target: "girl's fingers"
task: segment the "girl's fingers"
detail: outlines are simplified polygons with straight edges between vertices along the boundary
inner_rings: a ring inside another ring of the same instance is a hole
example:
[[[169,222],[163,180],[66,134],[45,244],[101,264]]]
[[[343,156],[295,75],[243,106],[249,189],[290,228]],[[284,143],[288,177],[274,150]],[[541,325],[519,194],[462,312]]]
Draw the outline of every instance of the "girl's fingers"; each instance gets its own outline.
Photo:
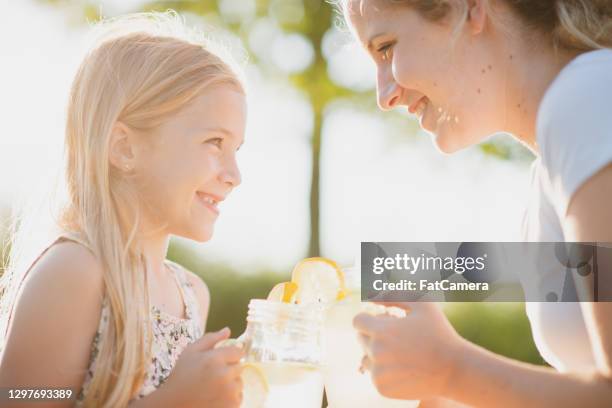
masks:
[[[205,334],[193,343],[192,344],[192,348],[199,351],[206,351],[212,349],[219,342],[226,339],[230,337],[230,329],[226,327],[219,331]]]
[[[232,363],[234,364],[230,364],[227,366],[228,372],[229,377],[235,379],[240,380],[241,378],[242,371],[243,367],[242,364],[238,363]]]
[[[244,351],[242,348],[234,346],[228,346],[215,349],[213,352],[222,358],[226,363],[231,364],[238,364],[244,355]]]

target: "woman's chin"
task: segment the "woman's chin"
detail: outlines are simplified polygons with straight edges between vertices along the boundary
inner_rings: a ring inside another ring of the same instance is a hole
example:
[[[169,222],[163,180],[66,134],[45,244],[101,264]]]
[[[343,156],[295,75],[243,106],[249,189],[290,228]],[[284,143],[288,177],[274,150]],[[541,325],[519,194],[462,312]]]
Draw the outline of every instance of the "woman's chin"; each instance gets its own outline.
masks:
[[[482,132],[477,131],[467,132],[465,127],[456,126],[444,126],[433,131],[428,131],[432,136],[434,144],[441,153],[448,154],[452,154],[460,151],[464,149],[478,144],[484,140],[488,136],[479,136]]]
[[[439,151],[446,154],[451,154],[465,147],[458,143],[462,139],[457,137],[457,133],[449,123],[442,122],[435,116],[430,116],[428,110],[425,115],[420,118],[420,124],[421,128],[431,135],[434,144]]]
[[[467,147],[469,147],[470,143],[461,143],[460,138],[453,137],[449,134],[441,134],[431,133],[433,137],[433,142],[439,152],[446,154],[452,154],[457,152]]]

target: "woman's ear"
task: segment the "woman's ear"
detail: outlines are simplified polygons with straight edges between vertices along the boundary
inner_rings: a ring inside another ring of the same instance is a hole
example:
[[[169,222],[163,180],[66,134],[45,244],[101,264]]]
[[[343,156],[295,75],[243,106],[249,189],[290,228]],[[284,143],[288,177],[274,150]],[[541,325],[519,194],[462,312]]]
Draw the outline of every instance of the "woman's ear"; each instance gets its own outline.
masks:
[[[135,134],[130,128],[118,120],[114,125],[111,132],[109,150],[109,161],[112,166],[123,172],[129,172],[135,167],[135,157],[134,152]]]
[[[468,0],[467,5],[468,9],[467,14],[467,19],[466,23],[469,27],[471,33],[475,35],[481,33],[484,29],[487,16],[487,0]]]

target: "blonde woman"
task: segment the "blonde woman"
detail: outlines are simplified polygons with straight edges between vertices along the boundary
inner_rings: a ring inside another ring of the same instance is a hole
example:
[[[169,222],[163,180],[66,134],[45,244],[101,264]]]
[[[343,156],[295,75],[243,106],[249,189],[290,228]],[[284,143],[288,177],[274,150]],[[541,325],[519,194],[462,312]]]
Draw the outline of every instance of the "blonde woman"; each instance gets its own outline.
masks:
[[[532,174],[533,190],[524,221],[526,241],[612,241],[612,116],[609,99],[612,93],[612,2],[604,0],[342,0],[341,9],[358,41],[366,48],[377,67],[377,86],[379,107],[385,110],[401,107],[418,116],[422,127],[431,133],[439,150],[448,154],[477,143],[497,131],[509,132],[537,155]],[[384,396],[402,399],[423,399],[422,406],[453,405],[449,400],[477,407],[612,407],[612,303],[530,303],[526,306],[534,337],[541,354],[553,368],[538,367],[513,361],[481,349],[458,336],[434,303],[397,304],[411,311],[405,319],[359,315],[354,322],[367,351],[364,363],[370,370],[375,384]],[[542,275],[534,278],[543,287],[562,277]]]
[[[59,233],[30,268],[9,267],[2,278],[3,346],[0,364],[0,387],[70,387],[78,397],[78,405],[90,407],[238,407],[242,391],[239,362],[243,352],[236,347],[214,349],[215,344],[229,336],[229,329],[203,335],[210,301],[206,284],[191,272],[165,259],[170,234],[202,242],[210,239],[219,213],[218,206],[241,182],[235,154],[243,142],[246,111],[243,83],[229,64],[184,27],[177,14],[135,14],[103,23],[102,38],[81,63],[71,88],[67,116],[65,143],[68,201],[59,221]],[[73,405],[75,400],[52,404],[54,407]]]

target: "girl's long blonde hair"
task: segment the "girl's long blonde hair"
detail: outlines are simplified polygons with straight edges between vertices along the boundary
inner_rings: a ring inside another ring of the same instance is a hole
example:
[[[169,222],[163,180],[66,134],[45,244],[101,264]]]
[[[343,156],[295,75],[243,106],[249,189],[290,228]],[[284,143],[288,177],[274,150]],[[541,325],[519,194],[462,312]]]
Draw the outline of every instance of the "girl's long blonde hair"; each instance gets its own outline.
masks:
[[[96,30],[101,34],[78,68],[69,96],[65,137],[67,202],[58,219],[59,230],[79,234],[104,266],[105,297],[110,308],[108,330],[101,334],[95,369],[84,400],[84,406],[124,407],[136,394],[143,383],[151,358],[150,308],[144,263],[135,239],[140,219],[139,200],[130,179],[109,164],[109,142],[112,129],[117,120],[141,132],[152,130],[212,86],[226,84],[244,93],[242,82],[228,55],[220,57],[221,50],[210,51],[212,46],[198,31],[187,29],[181,17],[173,12],[161,13],[139,13],[103,21]],[[8,267],[0,280],[0,311],[10,313],[25,271],[15,246]],[[14,237],[13,242],[26,242],[28,237]],[[8,323],[6,317],[1,328],[4,336]]]

